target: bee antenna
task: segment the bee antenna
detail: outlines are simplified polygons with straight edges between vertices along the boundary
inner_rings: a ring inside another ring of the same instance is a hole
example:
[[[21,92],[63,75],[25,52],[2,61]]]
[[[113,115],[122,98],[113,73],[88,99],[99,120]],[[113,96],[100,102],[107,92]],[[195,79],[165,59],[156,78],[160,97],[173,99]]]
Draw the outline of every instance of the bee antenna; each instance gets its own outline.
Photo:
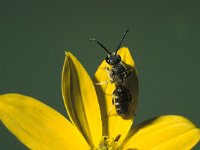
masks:
[[[117,48],[115,54],[117,54],[117,52],[121,46],[122,43],[125,37],[129,30],[128,28],[123,34],[123,35]]]
[[[105,46],[95,39],[93,38],[94,39],[89,39],[90,41],[94,41],[96,43],[100,46],[110,55],[112,54]]]

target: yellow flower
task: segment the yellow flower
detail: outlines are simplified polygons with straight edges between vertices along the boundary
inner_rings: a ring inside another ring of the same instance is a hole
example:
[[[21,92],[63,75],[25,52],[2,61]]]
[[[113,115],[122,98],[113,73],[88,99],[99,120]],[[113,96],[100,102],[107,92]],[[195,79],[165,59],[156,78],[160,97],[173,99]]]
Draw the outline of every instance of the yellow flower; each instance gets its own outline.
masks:
[[[184,117],[174,115],[162,116],[151,119],[136,126],[132,126],[133,120],[132,118],[123,118],[115,114],[115,109],[111,110],[112,104],[112,93],[115,87],[110,83],[99,86],[94,85],[87,73],[77,59],[70,53],[66,53],[66,57],[63,68],[62,79],[62,92],[64,101],[70,120],[69,121],[55,110],[33,98],[19,94],[5,94],[0,96],[0,119],[7,128],[24,144],[30,149],[43,150],[82,150],[97,149],[102,150],[106,149],[113,150],[117,149],[130,150],[187,150],[192,148],[200,139],[200,130],[194,124]],[[127,48],[121,48],[119,52],[123,60],[133,72],[130,77],[129,86],[133,98],[132,109],[134,114],[137,101],[137,95],[138,91],[137,82],[137,76],[134,63],[130,54]],[[104,61],[96,72],[94,82],[102,82],[108,79],[107,73],[103,68],[107,65]]]

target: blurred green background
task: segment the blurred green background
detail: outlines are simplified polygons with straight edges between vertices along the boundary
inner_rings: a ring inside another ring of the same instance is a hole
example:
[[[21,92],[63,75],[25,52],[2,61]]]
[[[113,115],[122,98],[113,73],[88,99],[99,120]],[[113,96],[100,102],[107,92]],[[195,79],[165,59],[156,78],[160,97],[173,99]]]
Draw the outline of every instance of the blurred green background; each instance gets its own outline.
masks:
[[[89,38],[94,37],[103,43],[109,50],[115,50],[124,31],[129,28],[130,30],[123,44],[131,49],[139,73],[140,89],[139,102],[136,119],[136,123],[140,122],[155,116],[167,114],[177,114],[185,116],[189,118],[195,123],[200,126],[200,62],[200,16],[199,1],[168,0],[164,1],[155,0],[149,1],[136,0],[118,1],[75,1],[52,0],[34,1],[27,0],[9,1],[5,1],[1,0],[0,11],[0,94],[12,92],[16,92],[28,95],[38,99],[54,108],[66,116],[61,94],[61,72],[64,59],[64,51],[69,50],[80,60],[88,72],[92,76],[100,63],[106,54],[99,46],[93,43],[89,42]],[[23,150],[27,148],[20,143],[1,123],[0,126],[0,149],[13,150]],[[200,144],[195,148],[200,150]]]

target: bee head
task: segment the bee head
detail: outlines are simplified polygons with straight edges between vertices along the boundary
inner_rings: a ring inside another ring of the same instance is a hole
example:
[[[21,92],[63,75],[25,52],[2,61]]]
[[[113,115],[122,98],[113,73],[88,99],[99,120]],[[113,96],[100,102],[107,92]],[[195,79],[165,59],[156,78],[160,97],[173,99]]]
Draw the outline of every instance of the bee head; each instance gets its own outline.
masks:
[[[120,63],[121,61],[121,56],[118,54],[114,54],[116,53],[110,55],[109,53],[108,55],[105,59],[108,64],[112,66],[114,66]]]
[[[106,51],[108,55],[105,59],[108,64],[112,66],[114,66],[120,63],[121,62],[121,58],[119,54],[117,54],[117,52],[120,48],[123,41],[126,35],[129,30],[129,29],[125,31],[122,37],[118,46],[117,47],[116,51],[113,53],[110,52],[105,46],[95,39],[93,38],[89,40],[92,41],[96,43]]]

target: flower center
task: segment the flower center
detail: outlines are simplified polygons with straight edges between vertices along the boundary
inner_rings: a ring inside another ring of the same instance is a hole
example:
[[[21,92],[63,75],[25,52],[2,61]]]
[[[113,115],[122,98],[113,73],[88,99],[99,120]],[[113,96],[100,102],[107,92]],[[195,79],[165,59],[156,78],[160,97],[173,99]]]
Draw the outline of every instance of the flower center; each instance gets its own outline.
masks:
[[[122,148],[121,149],[121,145],[119,141],[119,140],[121,136],[122,135],[118,135],[117,137],[113,139],[109,139],[108,136],[103,136],[100,141],[99,143],[99,147],[97,148],[93,148],[90,150],[121,150]]]

